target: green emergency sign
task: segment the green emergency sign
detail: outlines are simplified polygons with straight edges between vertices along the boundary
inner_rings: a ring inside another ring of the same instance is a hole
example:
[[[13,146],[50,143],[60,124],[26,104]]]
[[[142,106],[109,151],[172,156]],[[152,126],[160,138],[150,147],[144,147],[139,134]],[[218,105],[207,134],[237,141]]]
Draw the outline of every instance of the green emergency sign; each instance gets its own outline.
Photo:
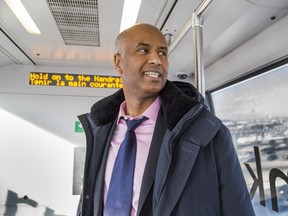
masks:
[[[84,129],[81,123],[79,122],[81,121],[75,121],[75,131],[76,133],[80,133],[84,132]]]

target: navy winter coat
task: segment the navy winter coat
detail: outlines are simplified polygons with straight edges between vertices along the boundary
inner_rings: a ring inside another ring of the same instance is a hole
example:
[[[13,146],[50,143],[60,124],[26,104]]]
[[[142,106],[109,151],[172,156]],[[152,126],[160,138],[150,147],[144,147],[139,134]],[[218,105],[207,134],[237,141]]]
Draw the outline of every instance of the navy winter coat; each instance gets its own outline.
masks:
[[[255,216],[247,188],[231,138],[229,130],[223,125],[221,121],[199,103],[199,95],[192,87],[189,96],[168,80],[166,85],[160,93],[161,101],[161,108],[157,120],[149,154],[144,173],[139,201],[138,215],[151,216]],[[97,102],[92,108],[90,113],[78,116],[84,126],[87,139],[87,150],[84,174],[83,192],[79,204],[77,215],[88,216],[102,216],[103,206],[103,188],[105,168],[109,146],[115,125],[115,120],[118,114],[120,104],[124,101],[123,91],[119,90],[112,95]]]

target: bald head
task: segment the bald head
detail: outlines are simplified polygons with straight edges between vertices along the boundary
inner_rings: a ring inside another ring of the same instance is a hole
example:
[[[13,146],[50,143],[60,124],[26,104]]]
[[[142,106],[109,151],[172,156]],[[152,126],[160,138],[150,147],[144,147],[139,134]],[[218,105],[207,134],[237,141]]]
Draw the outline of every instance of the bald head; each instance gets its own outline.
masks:
[[[115,50],[117,54],[122,54],[123,48],[123,44],[125,44],[124,42],[128,41],[129,39],[129,37],[133,37],[133,35],[138,34],[142,34],[146,32],[151,32],[151,31],[157,34],[161,37],[166,41],[164,36],[160,30],[156,27],[150,24],[144,23],[138,23],[140,24],[135,24],[135,25],[121,32],[117,37],[115,43]]]

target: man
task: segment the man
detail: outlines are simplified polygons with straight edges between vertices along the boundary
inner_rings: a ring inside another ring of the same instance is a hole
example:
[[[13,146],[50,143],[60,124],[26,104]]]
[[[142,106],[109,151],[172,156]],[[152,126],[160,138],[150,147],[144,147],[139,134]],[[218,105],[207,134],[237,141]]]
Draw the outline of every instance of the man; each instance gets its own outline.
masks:
[[[148,24],[138,24],[120,33],[116,40],[116,53],[114,57],[115,67],[122,78],[123,88],[112,95],[101,100],[93,106],[90,113],[79,117],[85,129],[87,140],[87,150],[84,175],[83,190],[78,209],[78,215],[87,216],[96,216],[107,215],[109,187],[111,186],[113,168],[125,131],[126,127],[124,119],[136,119],[144,116],[148,118],[135,129],[137,140],[137,148],[133,186],[133,192],[130,212],[125,215],[160,216],[255,216],[247,189],[228,129],[199,102],[196,97],[191,97],[184,93],[171,82],[167,80],[168,66],[167,52],[168,48],[164,36],[156,27]]]

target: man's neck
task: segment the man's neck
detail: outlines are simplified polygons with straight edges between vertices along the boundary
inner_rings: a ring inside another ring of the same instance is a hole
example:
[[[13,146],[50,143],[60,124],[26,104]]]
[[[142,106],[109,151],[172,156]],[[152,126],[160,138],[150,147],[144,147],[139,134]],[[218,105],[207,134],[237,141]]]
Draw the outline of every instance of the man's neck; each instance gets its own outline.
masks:
[[[157,98],[158,97],[154,97],[152,98],[148,98],[144,100],[142,98],[141,100],[134,98],[130,99],[126,99],[126,111],[125,109],[126,114],[131,116],[134,117],[141,115],[142,113],[146,111],[146,110]]]

